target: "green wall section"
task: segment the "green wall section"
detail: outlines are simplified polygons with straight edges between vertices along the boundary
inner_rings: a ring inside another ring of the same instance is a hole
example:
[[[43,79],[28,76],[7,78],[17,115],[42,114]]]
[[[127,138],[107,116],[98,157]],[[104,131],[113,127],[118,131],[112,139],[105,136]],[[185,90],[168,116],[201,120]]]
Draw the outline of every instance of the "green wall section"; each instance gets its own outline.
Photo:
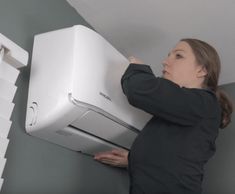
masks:
[[[9,135],[10,141],[6,155],[7,161],[3,174],[4,182],[1,193],[8,194],[88,194],[123,194],[128,193],[128,178],[126,170],[121,170],[109,167],[96,162],[91,157],[80,154],[31,136],[27,135],[24,128],[25,122],[26,107],[28,90],[28,84],[31,58],[30,58],[28,67],[23,68],[16,84],[18,87],[14,100],[15,106],[11,119],[13,122]],[[78,24],[82,24],[91,27],[65,0],[0,0],[0,32],[29,52],[31,56],[34,35],[45,32],[72,26]]]

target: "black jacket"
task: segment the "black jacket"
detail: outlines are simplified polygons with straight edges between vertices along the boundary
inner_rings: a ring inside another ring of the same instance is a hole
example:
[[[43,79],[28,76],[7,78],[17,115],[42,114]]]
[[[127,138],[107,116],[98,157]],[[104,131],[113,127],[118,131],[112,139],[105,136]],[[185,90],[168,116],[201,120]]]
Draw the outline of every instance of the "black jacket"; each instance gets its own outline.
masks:
[[[203,178],[204,165],[215,152],[215,144],[221,119],[221,113],[220,106],[215,95],[212,91],[204,89],[190,89],[181,87],[169,80],[159,77],[155,77],[150,67],[145,65],[130,64],[123,76],[121,80],[123,91],[127,97],[130,104],[147,112],[154,116],[147,124],[135,140],[130,150],[129,157],[130,194],[153,194],[157,193],[186,194],[201,194],[201,185]]]

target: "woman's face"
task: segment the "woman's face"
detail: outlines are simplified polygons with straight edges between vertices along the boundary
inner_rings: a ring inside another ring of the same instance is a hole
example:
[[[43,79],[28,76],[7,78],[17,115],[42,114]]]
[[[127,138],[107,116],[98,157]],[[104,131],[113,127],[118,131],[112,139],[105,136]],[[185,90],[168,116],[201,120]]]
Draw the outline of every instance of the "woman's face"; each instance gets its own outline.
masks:
[[[173,49],[168,55],[168,56],[163,62],[163,78],[170,80],[177,84],[181,87],[194,88],[201,88],[202,84],[204,80],[204,76],[206,75],[205,67],[204,69],[202,65],[197,64],[195,56],[191,48],[187,42],[181,41],[173,48]]]

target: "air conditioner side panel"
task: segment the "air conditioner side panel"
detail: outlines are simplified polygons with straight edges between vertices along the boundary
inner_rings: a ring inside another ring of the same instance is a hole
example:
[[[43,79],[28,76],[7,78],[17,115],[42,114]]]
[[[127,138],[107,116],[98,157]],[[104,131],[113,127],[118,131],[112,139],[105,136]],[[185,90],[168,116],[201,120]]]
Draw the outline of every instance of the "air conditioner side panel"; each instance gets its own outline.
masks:
[[[59,118],[73,107],[69,101],[69,96],[67,95],[71,92],[72,82],[73,62],[74,48],[73,50],[74,41],[74,37],[72,28],[66,28],[68,29],[59,30],[36,35],[34,41],[30,76],[27,107],[26,120],[26,131],[33,131],[47,129],[56,124]]]

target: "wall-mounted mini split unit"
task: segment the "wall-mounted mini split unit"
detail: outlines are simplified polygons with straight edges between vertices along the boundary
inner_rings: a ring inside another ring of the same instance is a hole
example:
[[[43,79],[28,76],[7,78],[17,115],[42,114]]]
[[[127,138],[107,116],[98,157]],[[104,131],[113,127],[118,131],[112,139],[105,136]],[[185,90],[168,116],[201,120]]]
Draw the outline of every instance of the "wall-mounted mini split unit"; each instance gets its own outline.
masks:
[[[94,153],[115,148],[120,148],[129,149],[133,141],[136,137],[138,133],[150,119],[151,115],[130,105],[122,91],[120,82],[121,78],[129,63],[127,59],[100,35],[94,31],[82,25],[77,25],[72,27],[41,34],[35,36],[34,43],[30,77],[27,111],[26,122],[26,131],[33,136],[41,138],[73,150],[93,155]]]

